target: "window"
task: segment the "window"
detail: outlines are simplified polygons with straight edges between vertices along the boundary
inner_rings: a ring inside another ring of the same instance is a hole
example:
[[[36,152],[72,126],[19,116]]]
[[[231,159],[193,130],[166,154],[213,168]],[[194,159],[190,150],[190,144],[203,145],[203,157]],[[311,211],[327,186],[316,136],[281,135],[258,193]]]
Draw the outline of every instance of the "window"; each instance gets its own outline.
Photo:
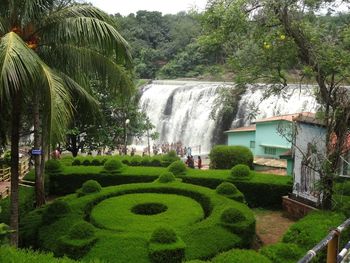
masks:
[[[350,153],[345,154],[347,155],[341,156],[342,167],[341,172],[342,170],[341,175],[344,176],[350,176]]]
[[[276,155],[276,148],[269,147],[265,147],[264,149],[264,153],[268,155]]]
[[[255,141],[250,141],[250,148],[254,149],[255,147]]]

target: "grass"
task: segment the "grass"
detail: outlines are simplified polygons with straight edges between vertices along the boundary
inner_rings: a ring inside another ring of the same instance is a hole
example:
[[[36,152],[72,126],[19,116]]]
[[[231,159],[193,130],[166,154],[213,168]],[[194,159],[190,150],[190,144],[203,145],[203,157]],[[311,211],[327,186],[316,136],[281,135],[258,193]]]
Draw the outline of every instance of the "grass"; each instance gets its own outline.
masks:
[[[176,182],[163,184],[159,183],[130,184],[118,186],[106,187],[99,193],[87,195],[79,198],[75,195],[69,195],[63,198],[70,206],[72,212],[50,225],[43,225],[39,230],[39,241],[41,249],[57,251],[60,237],[67,235],[71,226],[84,219],[86,215],[91,215],[91,221],[98,221],[103,227],[95,227],[97,242],[83,258],[85,260],[96,258],[110,262],[150,262],[147,256],[148,243],[152,230],[159,224],[171,225],[186,245],[186,259],[207,259],[233,247],[240,247],[242,243],[242,237],[231,230],[224,228],[220,223],[220,215],[227,207],[234,207],[245,215],[245,222],[240,231],[250,233],[250,229],[255,229],[255,220],[252,212],[246,205],[231,200],[217,194],[212,190],[202,187]],[[143,216],[133,214],[129,211],[136,203],[157,202],[163,203],[168,206],[168,211],[149,217],[154,219],[147,219]]]
[[[148,237],[153,230],[158,227],[164,225],[174,228],[176,230],[181,230],[181,228],[187,225],[191,225],[199,221],[204,218],[204,213],[199,203],[190,198],[182,196],[170,194],[146,193],[142,194],[131,194],[110,198],[101,202],[92,210],[91,217],[92,221],[97,225],[107,229],[123,232],[134,232],[140,234],[144,234]],[[152,203],[161,203],[167,207],[167,211],[154,215],[144,215],[136,214],[131,211],[137,204]]]

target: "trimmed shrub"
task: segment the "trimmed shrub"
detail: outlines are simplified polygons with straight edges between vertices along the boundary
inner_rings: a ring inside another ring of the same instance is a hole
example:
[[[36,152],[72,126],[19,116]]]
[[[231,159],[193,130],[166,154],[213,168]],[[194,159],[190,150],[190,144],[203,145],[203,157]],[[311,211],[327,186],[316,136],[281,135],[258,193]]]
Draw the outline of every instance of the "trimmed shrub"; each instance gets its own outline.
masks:
[[[175,232],[173,229],[164,227],[160,227],[156,229],[155,229],[152,234],[150,240],[150,242],[155,243],[166,244],[173,243],[177,241],[177,237]]]
[[[134,155],[136,156],[131,157],[130,164],[132,166],[140,166],[142,161],[142,157],[138,155]]]
[[[298,246],[294,244],[288,243],[289,244],[283,243],[278,243],[264,247],[260,250],[260,253],[270,259],[272,262],[277,263],[292,263],[296,262],[305,254],[303,249],[302,249]]]
[[[176,151],[172,150],[170,151],[166,154],[162,156],[162,165],[163,167],[167,167],[172,163],[176,161],[178,161],[181,159],[177,156]]]
[[[142,156],[141,165],[142,166],[151,166],[151,158],[148,156],[144,156],[143,158]]]
[[[167,183],[175,181],[175,177],[173,173],[171,172],[165,172],[161,174],[157,180],[158,182],[163,183]]]
[[[91,162],[91,165],[94,166],[101,166],[102,165],[99,159],[94,158]]]
[[[60,160],[60,163],[65,166],[71,166],[74,159],[71,155],[64,155],[66,156],[62,156]]]
[[[42,222],[45,224],[50,224],[62,217],[71,210],[68,204],[68,203],[62,200],[55,200],[53,203],[46,207],[46,208],[43,213],[42,218]]]
[[[98,240],[94,237],[89,239],[71,239],[70,237],[64,236],[58,240],[57,249],[57,256],[61,256],[68,255],[70,258],[75,259],[79,259],[85,255],[91,248],[95,243]]]
[[[173,173],[175,176],[182,175],[186,174],[186,165],[180,160],[181,161],[176,161],[172,163],[168,166],[168,171]]]
[[[77,190],[78,196],[83,196],[87,194],[100,192],[102,188],[100,184],[97,181],[93,180],[89,180],[85,182],[84,182],[82,186],[82,188]]]
[[[85,159],[82,161],[82,165],[86,166],[90,166],[91,164],[90,160],[89,159]]]
[[[81,160],[76,158],[72,161],[72,165],[74,166],[78,166],[81,165]]]
[[[161,167],[162,165],[162,161],[160,156],[153,156],[151,159],[150,164],[151,162],[151,166],[157,167]]]
[[[231,183],[227,182],[225,182],[216,187],[216,192],[219,194],[223,195],[228,198],[241,202],[245,202],[244,197],[244,196],[236,187],[236,186]]]
[[[214,147],[211,151],[209,155],[210,159],[210,168],[215,169],[229,169],[238,164],[244,164],[252,168],[253,162],[253,155],[249,148],[242,146],[233,146],[219,145]]]
[[[24,247],[28,247],[37,248],[39,247],[38,236],[38,232],[40,228],[42,225],[42,214],[45,208],[41,208],[30,212],[27,214],[22,218],[21,217],[19,228],[20,232],[20,236],[21,246]]]
[[[253,250],[248,250],[234,249],[227,252],[222,253],[217,256],[211,260],[214,263],[230,263],[228,262],[237,263],[272,263],[269,259],[264,256],[259,254]]]
[[[104,164],[104,172],[108,174],[119,174],[121,171],[123,167],[123,165],[121,161],[117,159],[108,159]]]
[[[227,208],[227,209],[223,211],[220,218],[222,223],[227,224],[234,224],[242,221],[245,220],[245,217],[243,213],[237,209],[233,208]]]
[[[247,165],[241,164],[239,164],[232,167],[231,172],[231,176],[238,179],[244,179],[249,178],[250,173],[250,169]]]
[[[62,167],[61,163],[57,160],[53,159],[46,161],[45,166],[45,171],[48,173],[54,173],[62,171]]]
[[[169,228],[162,227],[155,229],[151,236],[149,248],[149,257],[152,263],[178,263],[182,262],[185,256],[185,245],[183,241],[179,238],[177,238],[175,231]]]
[[[68,237],[72,239],[77,239],[81,240],[84,239],[88,239],[93,238],[95,234],[95,230],[93,226],[85,221],[82,221],[74,225],[71,228],[69,232]]]

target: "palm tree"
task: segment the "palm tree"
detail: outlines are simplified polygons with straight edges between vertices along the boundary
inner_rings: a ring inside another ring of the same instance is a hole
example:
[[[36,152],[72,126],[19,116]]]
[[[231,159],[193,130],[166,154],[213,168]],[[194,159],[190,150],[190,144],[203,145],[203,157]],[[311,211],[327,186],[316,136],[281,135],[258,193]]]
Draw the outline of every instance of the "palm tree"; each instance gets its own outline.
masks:
[[[15,231],[11,237],[11,244],[17,246],[18,242],[18,156],[19,130],[24,103],[33,103],[35,122],[35,133],[41,132],[41,136],[36,135],[36,146],[40,145],[47,155],[50,141],[61,138],[64,130],[74,109],[70,101],[72,96],[81,95],[88,103],[96,103],[84,88],[88,71],[91,76],[98,76],[111,87],[128,87],[130,82],[121,64],[130,65],[130,56],[127,43],[116,30],[111,19],[106,14],[90,5],[75,4],[65,0],[1,0],[0,5],[0,105],[9,105],[11,118],[11,229]],[[37,205],[44,204],[43,171],[45,155],[41,155],[41,164],[36,166],[36,197]]]

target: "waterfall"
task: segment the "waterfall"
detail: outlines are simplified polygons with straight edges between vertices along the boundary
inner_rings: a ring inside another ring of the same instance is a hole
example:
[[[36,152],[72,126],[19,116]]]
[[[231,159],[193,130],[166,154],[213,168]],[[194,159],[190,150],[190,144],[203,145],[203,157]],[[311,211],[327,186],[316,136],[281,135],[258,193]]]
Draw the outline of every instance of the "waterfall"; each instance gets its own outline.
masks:
[[[234,87],[233,83],[215,82],[183,81],[154,81],[142,88],[142,95],[139,104],[141,110],[146,113],[156,130],[160,135],[155,143],[174,143],[181,141],[184,146],[191,146],[194,154],[198,154],[199,150],[203,153],[208,153],[212,147],[211,143],[216,124],[210,115],[214,105],[215,99],[218,95],[217,91],[223,87]],[[258,85],[249,87],[241,97],[236,115],[233,119],[232,127],[236,127],[247,125],[254,120],[277,115],[307,111],[315,112],[317,105],[315,98],[312,93],[312,88],[294,85],[290,85],[285,91],[279,95],[271,96],[263,100],[266,85]],[[144,138],[137,142],[138,145],[146,145],[148,139]],[[215,111],[220,109],[219,105]]]

